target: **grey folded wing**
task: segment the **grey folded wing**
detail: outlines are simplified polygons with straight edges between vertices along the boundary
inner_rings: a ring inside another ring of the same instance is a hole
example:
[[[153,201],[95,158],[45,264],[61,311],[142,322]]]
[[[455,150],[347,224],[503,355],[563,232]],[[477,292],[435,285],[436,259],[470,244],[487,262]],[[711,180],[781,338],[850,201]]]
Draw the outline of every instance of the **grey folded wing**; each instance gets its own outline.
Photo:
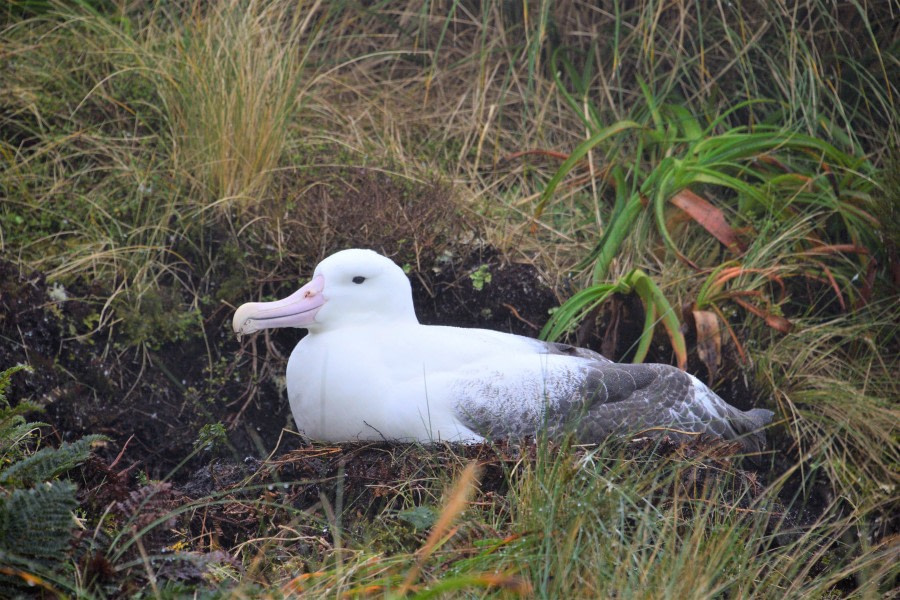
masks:
[[[739,439],[748,451],[756,451],[764,446],[765,439],[762,433],[753,433],[771,420],[772,412],[760,410],[743,412],[729,405],[694,377],[672,366],[659,364],[617,364],[594,351],[565,345],[532,340],[539,353],[518,361],[515,357],[503,364],[502,357],[466,372],[455,374],[451,386],[458,420],[487,439],[534,437],[542,428],[555,437],[571,431],[582,442],[598,442],[613,434],[631,434],[649,430],[663,430],[675,437],[690,437],[705,434],[730,440]]]
[[[560,403],[555,413],[548,414],[548,426],[557,429],[570,428],[581,441],[598,441],[612,434],[635,433],[648,430],[661,430],[675,437],[684,438],[704,434],[731,440],[739,440],[746,451],[759,451],[765,447],[765,435],[758,430],[771,420],[772,412],[759,409],[743,412],[729,405],[701,382],[687,373],[669,365],[657,364],[623,364],[603,362],[588,367],[580,393]]]

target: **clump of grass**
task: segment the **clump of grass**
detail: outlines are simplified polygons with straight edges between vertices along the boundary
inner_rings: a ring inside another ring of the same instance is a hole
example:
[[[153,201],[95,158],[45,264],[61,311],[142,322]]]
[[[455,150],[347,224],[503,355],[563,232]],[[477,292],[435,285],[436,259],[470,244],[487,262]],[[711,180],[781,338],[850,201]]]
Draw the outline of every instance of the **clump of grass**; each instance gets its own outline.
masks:
[[[10,67],[9,87],[3,90],[11,109],[2,119],[11,136],[4,140],[2,186],[11,193],[0,212],[0,243],[65,285],[77,280],[103,282],[104,297],[95,299],[98,314],[78,334],[92,334],[124,320],[132,340],[150,339],[154,345],[175,340],[163,332],[148,332],[146,315],[163,319],[189,311],[196,315],[202,298],[196,282],[211,260],[210,243],[218,216],[272,200],[270,183],[277,168],[283,166],[292,123],[297,121],[302,95],[306,29],[311,15],[287,3],[253,3],[220,2],[191,14],[161,5],[108,18],[93,8],[57,5],[30,20],[10,25],[6,33],[22,58]]]
[[[896,307],[891,303],[873,305],[866,310],[837,318],[807,317],[799,322],[794,334],[772,340],[771,344],[754,352],[757,374],[768,383],[782,414],[789,416],[785,428],[793,440],[796,456],[818,454],[824,457],[823,467],[836,489],[853,497],[857,503],[876,504],[894,501],[900,484],[896,467],[900,460],[898,445],[900,413],[894,400],[900,392],[895,374],[900,365],[893,343],[897,336]]]
[[[314,12],[306,12],[288,2],[255,2],[216,2],[197,15],[171,14],[157,23],[149,42],[161,82],[161,93],[172,134],[174,167],[182,173],[196,173],[199,190],[216,203],[245,208],[264,200],[274,171],[282,165],[289,140],[291,123],[297,121],[303,95],[304,69],[307,54],[304,33]]]
[[[11,25],[6,33],[20,58],[9,70],[7,97],[11,111],[2,119],[8,134],[3,143],[4,168],[0,185],[10,194],[0,210],[0,221],[8,251],[66,285],[78,279],[104,282],[104,298],[95,298],[97,316],[78,333],[93,332],[109,326],[117,319],[113,307],[124,301],[138,306],[143,293],[167,281],[181,292],[192,292],[186,278],[187,260],[173,248],[172,240],[180,237],[179,228],[172,225],[184,220],[183,205],[178,202],[178,188],[159,153],[158,136],[145,126],[158,118],[153,91],[122,64],[122,45],[107,24],[101,28],[96,17],[50,14]]]

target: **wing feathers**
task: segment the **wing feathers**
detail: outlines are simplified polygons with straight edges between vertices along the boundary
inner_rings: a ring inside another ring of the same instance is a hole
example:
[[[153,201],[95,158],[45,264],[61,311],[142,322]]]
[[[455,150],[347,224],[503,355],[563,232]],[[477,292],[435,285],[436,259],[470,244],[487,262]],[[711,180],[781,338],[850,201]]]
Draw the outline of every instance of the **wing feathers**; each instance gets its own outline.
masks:
[[[772,420],[773,412],[761,409],[743,412],[727,404],[696,378],[672,366],[659,364],[633,364],[599,363],[589,369],[582,386],[581,406],[560,406],[561,411],[569,412],[568,418],[555,418],[557,426],[573,425],[577,438],[586,441],[596,441],[612,434],[633,433],[648,429],[665,428],[673,437],[688,437],[695,434],[705,434],[740,441],[747,452],[756,452],[765,448],[765,436],[761,429]]]
[[[454,385],[455,413],[464,424],[485,437],[529,437],[545,427],[552,436],[572,431],[580,441],[596,442],[614,434],[631,434],[652,429],[664,429],[670,436],[687,438],[705,434],[731,440],[740,440],[747,451],[758,451],[764,447],[764,434],[758,430],[771,420],[772,412],[763,410],[743,412],[730,406],[696,378],[673,366],[660,364],[624,364],[614,363],[592,351],[554,343],[542,343],[543,359],[534,362],[534,356],[520,361],[512,356],[504,369],[473,368],[466,377],[457,378]]]

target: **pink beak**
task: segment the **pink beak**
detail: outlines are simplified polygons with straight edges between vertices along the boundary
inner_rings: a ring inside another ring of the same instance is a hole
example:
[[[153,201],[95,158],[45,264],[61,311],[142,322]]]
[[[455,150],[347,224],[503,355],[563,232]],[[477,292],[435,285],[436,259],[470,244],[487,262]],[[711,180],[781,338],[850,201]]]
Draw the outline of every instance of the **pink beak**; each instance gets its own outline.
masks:
[[[233,318],[233,329],[239,335],[252,333],[262,329],[270,328],[291,327],[305,328],[314,323],[317,312],[326,301],[322,293],[324,286],[324,279],[323,275],[317,275],[309,282],[287,298],[278,301],[247,303],[240,306],[236,311]]]

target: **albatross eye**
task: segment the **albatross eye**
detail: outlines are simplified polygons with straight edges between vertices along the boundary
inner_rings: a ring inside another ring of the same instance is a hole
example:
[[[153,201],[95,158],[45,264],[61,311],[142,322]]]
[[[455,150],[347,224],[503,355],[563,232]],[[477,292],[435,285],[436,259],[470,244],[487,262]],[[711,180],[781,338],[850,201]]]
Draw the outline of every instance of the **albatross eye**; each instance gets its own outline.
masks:
[[[366,279],[365,277],[361,276],[357,276],[353,277],[352,282],[356,284],[362,284]]]

